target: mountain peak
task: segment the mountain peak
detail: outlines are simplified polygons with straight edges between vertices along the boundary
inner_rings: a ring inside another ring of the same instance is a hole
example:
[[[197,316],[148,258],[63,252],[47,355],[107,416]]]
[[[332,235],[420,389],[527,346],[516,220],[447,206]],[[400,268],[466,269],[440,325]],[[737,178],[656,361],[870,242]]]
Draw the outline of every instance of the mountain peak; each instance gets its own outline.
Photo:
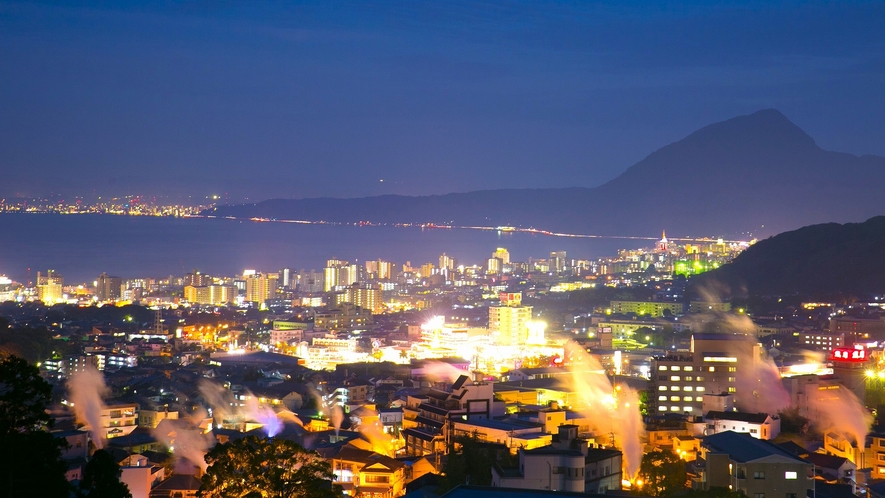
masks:
[[[723,144],[729,144],[733,146],[760,148],[764,149],[777,148],[816,148],[815,140],[807,134],[779,111],[775,109],[763,109],[750,114],[736,117],[706,126],[688,136],[682,142],[688,143],[694,146],[719,146]]]

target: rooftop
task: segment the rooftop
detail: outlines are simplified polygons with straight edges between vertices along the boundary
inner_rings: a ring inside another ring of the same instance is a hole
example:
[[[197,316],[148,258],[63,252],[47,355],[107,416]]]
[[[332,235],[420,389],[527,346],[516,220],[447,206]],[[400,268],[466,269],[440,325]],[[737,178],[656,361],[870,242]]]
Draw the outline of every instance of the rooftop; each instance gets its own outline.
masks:
[[[779,456],[800,463],[807,463],[807,462],[786,450],[768,441],[757,439],[745,433],[739,433],[731,431],[726,431],[714,435],[706,436],[702,444],[712,451],[728,454],[735,461],[744,463],[753,461],[770,456]]]

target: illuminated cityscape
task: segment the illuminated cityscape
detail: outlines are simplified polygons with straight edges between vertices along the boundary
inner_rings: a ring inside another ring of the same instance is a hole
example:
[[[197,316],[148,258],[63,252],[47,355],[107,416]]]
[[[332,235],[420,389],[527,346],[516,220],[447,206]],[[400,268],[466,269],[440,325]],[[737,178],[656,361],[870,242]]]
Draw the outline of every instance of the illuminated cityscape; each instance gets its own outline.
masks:
[[[745,243],[676,244],[664,237],[653,247],[594,261],[573,260],[563,250],[526,261],[513,261],[505,247],[494,248],[485,266],[463,264],[450,254],[423,264],[377,260],[358,264],[331,258],[323,269],[244,270],[233,276],[206,275],[198,270],[166,278],[125,278],[102,273],[92,282],[74,285],[52,270],[38,271],[35,282],[21,283],[0,276],[0,309],[13,326],[40,324],[53,334],[51,353],[36,359],[43,377],[62,384],[91,369],[98,370],[117,393],[103,409],[115,414],[119,405],[134,417],[102,430],[107,446],[130,450],[129,438],[142,433],[145,448],[163,449],[157,414],[179,420],[204,408],[209,417],[193,427],[222,441],[253,433],[284,434],[303,444],[338,444],[336,476],[346,491],[372,477],[359,472],[377,454],[390,460],[384,494],[399,495],[411,479],[399,474],[403,465],[422,465],[430,473],[444,464],[453,442],[464,435],[498,445],[523,461],[567,458],[566,441],[578,441],[588,465],[604,462],[594,479],[563,485],[562,489],[601,491],[637,487],[639,461],[649,448],[673,452],[687,462],[711,450],[700,436],[735,430],[763,440],[774,440],[784,429],[779,414],[785,407],[769,404],[779,388],[748,385],[749,379],[783,379],[783,393],[807,419],[830,420],[813,392],[848,400],[882,396],[882,320],[856,317],[859,310],[876,317],[877,306],[846,307],[833,303],[808,303],[791,317],[753,316],[727,302],[689,299],[679,263],[691,257],[703,267],[726,264],[750,245]],[[856,432],[828,432],[824,447],[862,469],[865,452],[852,442],[867,439],[862,421]],[[190,377],[202,373],[197,397],[181,397],[186,390],[174,380],[134,382],[129,372],[156,370],[164,365]],[[530,475],[493,469],[492,482],[529,487]],[[599,402],[612,412],[605,423],[592,413]],[[223,377],[204,378],[209,370]],[[775,349],[764,350],[763,339]]]
[[[553,498],[619,496],[675,498],[885,498],[885,28],[884,2],[340,2],[77,2],[0,0],[0,334],[0,498]]]

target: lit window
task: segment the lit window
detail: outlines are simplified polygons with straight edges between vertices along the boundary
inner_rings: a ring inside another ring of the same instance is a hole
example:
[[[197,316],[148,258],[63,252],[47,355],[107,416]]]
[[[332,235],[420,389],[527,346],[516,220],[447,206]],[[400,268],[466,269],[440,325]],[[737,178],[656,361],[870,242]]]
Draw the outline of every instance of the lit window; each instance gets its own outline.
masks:
[[[659,371],[665,371],[667,370],[667,366],[666,365],[662,365],[660,366],[659,367]]]
[[[685,391],[689,391],[689,392],[693,390],[693,387],[691,386],[686,386],[682,389]]]
[[[684,407],[683,406],[683,411],[686,412],[690,412],[694,409],[692,407],[688,406]]]
[[[694,399],[698,402],[702,402],[703,401],[703,397],[698,396]]]
[[[660,411],[665,411],[667,410],[666,406],[659,406],[658,409]]]
[[[680,381],[681,379],[681,377],[677,375],[675,376],[671,376],[670,379],[672,381]]]
[[[684,371],[691,372],[689,371],[693,371],[693,366],[686,366],[685,368],[684,366]]]
[[[671,396],[670,399],[671,401],[678,402],[680,399],[680,397],[678,396]]]
[[[679,391],[680,389],[680,387],[678,386],[671,386],[670,389],[672,391]]]
[[[736,391],[735,387],[729,387],[728,390],[729,393],[735,393]]]
[[[799,477],[798,476],[797,472],[790,471],[786,471],[784,475],[784,478],[788,480],[795,480]]]
[[[694,389],[698,392],[702,392],[705,391],[705,387],[703,386],[698,386]]]
[[[710,366],[709,368],[708,366],[708,371],[710,372],[714,372],[716,371],[716,367]]]
[[[677,406],[671,406],[671,411],[676,412],[677,412],[681,409]]]
[[[661,391],[666,391],[667,389],[667,387],[665,386],[659,386],[658,390]]]
[[[685,396],[683,399],[683,401],[687,402],[691,402],[693,398],[690,396]]]
[[[659,402],[660,401],[665,401],[667,400],[667,396],[666,395],[662,395],[658,397]]]
[[[675,366],[671,366],[670,369],[672,371],[679,371],[681,367],[673,365]]]

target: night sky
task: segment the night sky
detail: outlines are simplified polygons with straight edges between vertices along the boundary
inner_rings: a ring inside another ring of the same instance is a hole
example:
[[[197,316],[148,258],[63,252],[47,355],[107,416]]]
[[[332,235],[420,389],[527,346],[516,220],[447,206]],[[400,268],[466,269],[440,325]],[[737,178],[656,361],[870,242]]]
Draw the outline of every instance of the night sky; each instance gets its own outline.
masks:
[[[861,154],[885,154],[885,2],[683,2],[678,4],[530,2],[311,2],[157,1],[151,2],[0,2],[0,195],[204,195],[228,193],[231,201],[277,197],[358,196],[386,193],[425,194],[495,188],[596,186],[610,179],[651,152],[707,124],[764,108],[776,107],[828,149]]]

